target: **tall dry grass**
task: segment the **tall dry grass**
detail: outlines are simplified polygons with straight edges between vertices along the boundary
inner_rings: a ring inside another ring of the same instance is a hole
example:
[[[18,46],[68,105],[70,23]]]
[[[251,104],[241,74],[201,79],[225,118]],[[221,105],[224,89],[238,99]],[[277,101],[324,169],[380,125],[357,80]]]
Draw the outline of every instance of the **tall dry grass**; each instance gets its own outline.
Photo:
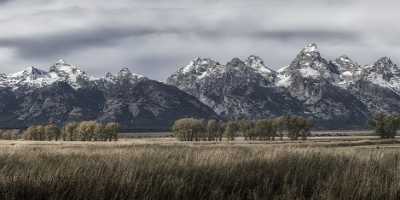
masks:
[[[324,148],[301,148],[285,146],[240,146],[230,145],[208,146],[128,144],[80,145],[19,145],[0,146],[0,199],[102,199],[106,200],[115,199],[235,199],[400,199],[400,153],[376,151],[361,152],[349,149],[341,150],[332,150]]]

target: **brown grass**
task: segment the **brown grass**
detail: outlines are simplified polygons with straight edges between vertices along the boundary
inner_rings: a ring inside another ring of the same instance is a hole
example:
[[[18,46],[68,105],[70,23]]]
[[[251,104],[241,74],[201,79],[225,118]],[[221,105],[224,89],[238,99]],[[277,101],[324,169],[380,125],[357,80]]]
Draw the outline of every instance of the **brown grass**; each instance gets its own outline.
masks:
[[[399,140],[392,140],[326,141],[322,140],[291,142],[290,141],[252,144],[242,141],[236,141],[232,143],[180,143],[170,138],[131,139],[113,143],[65,142],[0,141],[0,199],[175,199],[400,199],[400,153],[397,151]]]

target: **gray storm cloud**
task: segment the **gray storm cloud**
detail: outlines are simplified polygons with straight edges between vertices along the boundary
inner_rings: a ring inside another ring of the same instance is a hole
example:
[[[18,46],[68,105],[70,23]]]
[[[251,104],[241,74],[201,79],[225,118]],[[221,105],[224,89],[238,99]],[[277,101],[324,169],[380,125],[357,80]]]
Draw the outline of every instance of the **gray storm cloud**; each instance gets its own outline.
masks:
[[[187,64],[195,56],[211,57],[225,63],[233,57],[244,58],[251,54],[260,55],[270,67],[276,68],[289,64],[301,47],[311,42],[318,43],[324,56],[332,59],[345,53],[362,64],[370,63],[382,56],[390,56],[396,61],[400,60],[400,43],[397,37],[400,29],[397,25],[397,20],[400,16],[396,9],[400,3],[389,0],[383,4],[376,1],[347,0],[333,1],[306,0],[302,1],[290,0],[245,1],[235,0],[221,0],[217,1],[205,0],[192,1],[174,0],[167,1],[155,0],[118,0],[114,1],[98,0],[77,1],[45,0],[19,1],[11,0],[0,0],[0,59],[0,72],[14,72],[32,64],[45,68],[57,59],[64,58],[71,63],[79,65],[92,74],[101,75],[108,71],[114,72],[123,67],[129,67],[133,71],[162,81],[179,66]]]

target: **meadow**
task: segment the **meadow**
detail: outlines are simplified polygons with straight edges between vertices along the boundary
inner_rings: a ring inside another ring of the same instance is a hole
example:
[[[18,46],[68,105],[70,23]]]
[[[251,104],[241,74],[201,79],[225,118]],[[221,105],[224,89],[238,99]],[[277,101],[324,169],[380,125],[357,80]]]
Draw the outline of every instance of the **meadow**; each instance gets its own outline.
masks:
[[[357,137],[317,137],[304,141],[247,142],[240,139],[232,142],[179,142],[172,138],[161,138],[123,139],[117,142],[72,142],[0,141],[0,199],[92,199],[164,199],[335,199],[400,199],[400,139],[383,140],[370,136],[359,136]]]

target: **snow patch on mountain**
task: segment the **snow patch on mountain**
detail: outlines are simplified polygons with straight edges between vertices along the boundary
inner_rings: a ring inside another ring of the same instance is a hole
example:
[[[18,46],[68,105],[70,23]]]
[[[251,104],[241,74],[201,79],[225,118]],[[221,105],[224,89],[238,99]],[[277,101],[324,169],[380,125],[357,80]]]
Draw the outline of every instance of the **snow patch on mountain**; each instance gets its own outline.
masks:
[[[89,76],[78,67],[68,64],[64,60],[60,60],[50,67],[49,72],[35,67],[29,67],[19,72],[4,75],[0,80],[0,85],[4,87],[10,87],[14,89],[18,89],[20,87],[42,87],[47,86],[59,81],[64,81],[69,83],[72,87],[76,88],[80,88],[80,82],[83,81],[95,80],[94,77]]]
[[[396,93],[400,94],[400,68],[394,63],[393,63],[391,59],[387,57],[383,57],[379,59],[372,65],[367,65],[363,67],[362,74],[362,78],[380,86],[389,88],[396,92]]]
[[[212,77],[216,78],[221,76],[228,71],[237,70],[241,70],[246,68],[255,72],[263,76],[263,77],[271,82],[274,82],[276,78],[276,72],[265,65],[263,60],[259,57],[254,55],[250,55],[244,62],[238,58],[232,59],[227,65],[223,65],[216,61],[210,58],[202,58],[198,57],[193,60],[187,65],[178,69],[176,73],[169,77],[169,80],[175,79],[179,79],[179,77],[185,77],[186,80],[196,81],[200,81],[207,78]]]
[[[259,57],[254,55],[250,55],[245,61],[246,66],[247,66],[253,69],[264,77],[271,82],[274,82],[276,78],[276,72],[270,68],[265,65],[263,60]]]
[[[311,43],[307,45],[303,50],[304,53],[312,53],[316,52],[319,53],[317,45],[315,43]]]
[[[88,75],[85,71],[81,70],[79,66],[68,64],[65,60],[61,59],[51,66],[48,71],[43,70],[35,67],[29,67],[19,72],[8,74],[0,74],[0,87],[7,87],[11,88],[15,90],[21,87],[31,87],[36,88],[48,86],[54,83],[59,82],[66,82],[75,89],[81,88],[81,87],[90,83],[95,83],[99,80],[103,80],[113,82],[128,80],[132,83],[136,82],[145,78],[144,76],[137,74],[132,73],[128,68],[123,68],[116,74],[107,73],[104,78],[97,78],[93,76]]]
[[[289,66],[281,68],[277,72],[277,78],[276,85],[283,87],[288,87],[293,84],[295,84],[299,76],[305,78],[316,80],[326,80],[333,81],[337,80],[339,75],[337,70],[334,65],[333,65],[323,58],[322,58],[320,53],[316,44],[312,43],[303,48]]]
[[[121,83],[127,81],[132,84],[136,83],[141,80],[148,79],[144,76],[139,74],[132,73],[129,69],[130,68],[123,67],[117,74],[107,73],[106,73],[105,77],[100,79],[107,81],[105,82],[114,83]]]
[[[183,67],[178,70],[178,73],[187,75],[191,75],[195,79],[202,79],[211,75],[212,74],[216,74],[221,72],[224,70],[224,66],[220,64],[220,63],[210,58],[202,58],[198,57],[193,60],[186,66]]]
[[[310,67],[305,68],[299,69],[299,70],[303,77],[310,78],[318,78],[320,75],[320,73],[316,70]]]

